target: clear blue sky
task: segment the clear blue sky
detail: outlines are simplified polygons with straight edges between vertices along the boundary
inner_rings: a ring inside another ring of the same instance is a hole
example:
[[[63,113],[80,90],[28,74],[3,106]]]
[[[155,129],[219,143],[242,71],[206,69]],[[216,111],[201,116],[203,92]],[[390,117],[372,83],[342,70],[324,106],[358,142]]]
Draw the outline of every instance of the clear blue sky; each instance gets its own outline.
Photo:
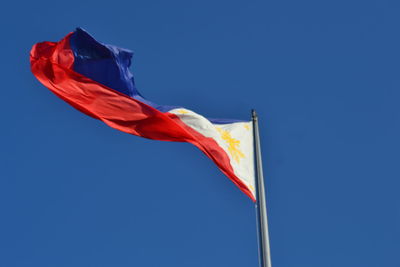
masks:
[[[254,205],[200,151],[188,144],[151,141],[119,132],[78,112],[52,94],[35,79],[29,68],[29,51],[34,42],[57,41],[78,26],[83,27],[101,41],[132,49],[135,53],[132,70],[138,87],[147,98],[157,103],[183,106],[206,116],[245,119],[250,117],[250,108],[256,108],[260,116],[263,154],[267,189],[273,265],[277,267],[400,267],[400,151],[400,2],[395,0],[275,1],[176,1],[83,1],[7,1],[1,7],[1,62],[0,217],[0,267],[11,267],[150,267],[257,266],[257,248]]]

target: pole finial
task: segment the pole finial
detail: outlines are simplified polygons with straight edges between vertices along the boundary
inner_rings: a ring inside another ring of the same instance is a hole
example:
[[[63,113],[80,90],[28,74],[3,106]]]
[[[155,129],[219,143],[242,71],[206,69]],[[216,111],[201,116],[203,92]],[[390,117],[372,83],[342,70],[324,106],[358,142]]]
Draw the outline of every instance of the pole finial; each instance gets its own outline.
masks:
[[[251,110],[252,116],[253,119],[257,118],[257,114],[255,109],[253,109]]]

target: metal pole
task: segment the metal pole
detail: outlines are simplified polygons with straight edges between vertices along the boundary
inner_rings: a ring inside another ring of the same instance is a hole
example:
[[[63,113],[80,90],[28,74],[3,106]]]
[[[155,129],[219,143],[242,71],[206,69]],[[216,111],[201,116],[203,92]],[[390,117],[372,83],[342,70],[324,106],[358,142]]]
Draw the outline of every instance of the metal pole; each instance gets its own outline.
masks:
[[[271,267],[271,261],[270,248],[267,216],[266,203],[265,191],[262,165],[261,150],[259,132],[258,122],[258,118],[255,110],[252,110],[253,134],[255,158],[256,184],[256,196],[257,200],[256,202],[257,224],[258,233],[259,255],[260,267]]]

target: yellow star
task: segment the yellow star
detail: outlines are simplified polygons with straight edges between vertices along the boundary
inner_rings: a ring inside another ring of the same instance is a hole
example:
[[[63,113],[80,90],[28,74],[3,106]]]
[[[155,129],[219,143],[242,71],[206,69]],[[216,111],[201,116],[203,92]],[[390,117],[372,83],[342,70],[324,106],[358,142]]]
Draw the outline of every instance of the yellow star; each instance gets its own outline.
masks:
[[[182,114],[188,114],[189,112],[183,109],[179,109],[178,111],[177,109],[177,113]]]
[[[253,193],[255,190],[253,186],[252,185],[248,185],[248,186]]]

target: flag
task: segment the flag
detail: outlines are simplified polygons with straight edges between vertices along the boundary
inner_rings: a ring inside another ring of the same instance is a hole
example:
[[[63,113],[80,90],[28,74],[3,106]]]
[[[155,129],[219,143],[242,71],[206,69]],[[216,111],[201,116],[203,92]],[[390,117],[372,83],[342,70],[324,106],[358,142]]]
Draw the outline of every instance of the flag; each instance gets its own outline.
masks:
[[[56,95],[78,110],[118,130],[131,134],[151,139],[166,141],[187,142],[193,144],[206,154],[218,167],[238,188],[255,201],[255,184],[253,158],[253,136],[252,125],[251,121],[206,118],[186,108],[175,106],[158,105],[144,98],[136,88],[133,76],[129,69],[133,53],[129,50],[106,44],[100,43],[82,29],[78,28],[58,42],[42,42],[34,45],[30,53],[31,71],[39,81]]]

